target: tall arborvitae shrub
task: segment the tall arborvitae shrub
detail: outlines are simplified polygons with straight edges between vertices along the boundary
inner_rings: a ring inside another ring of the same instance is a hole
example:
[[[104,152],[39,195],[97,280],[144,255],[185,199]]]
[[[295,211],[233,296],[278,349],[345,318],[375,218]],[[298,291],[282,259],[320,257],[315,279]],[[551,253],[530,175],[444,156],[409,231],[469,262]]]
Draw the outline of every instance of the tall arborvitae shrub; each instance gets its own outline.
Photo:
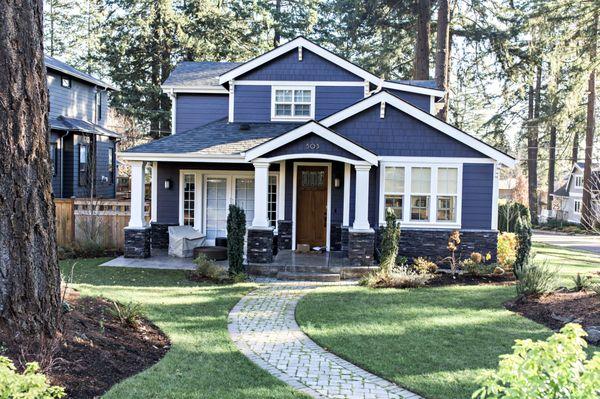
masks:
[[[530,223],[530,216],[529,209],[524,205],[520,203],[516,202],[506,202],[508,203],[498,205],[498,230],[501,232],[508,232],[515,233],[516,231],[517,221],[522,218],[526,218]]]
[[[227,239],[229,266],[229,274],[233,276],[243,272],[243,260],[244,242],[246,231],[246,219],[244,210],[233,204],[229,206],[229,214],[227,220]]]
[[[515,277],[520,278],[520,274],[529,263],[530,254],[532,242],[531,240],[532,234],[531,224],[528,217],[522,217],[517,220],[516,229],[516,233],[518,245],[514,269]]]
[[[394,212],[390,209],[386,209],[386,224],[382,234],[381,253],[380,268],[385,273],[389,273],[395,265],[397,256],[398,255],[400,235],[400,226],[396,219]]]

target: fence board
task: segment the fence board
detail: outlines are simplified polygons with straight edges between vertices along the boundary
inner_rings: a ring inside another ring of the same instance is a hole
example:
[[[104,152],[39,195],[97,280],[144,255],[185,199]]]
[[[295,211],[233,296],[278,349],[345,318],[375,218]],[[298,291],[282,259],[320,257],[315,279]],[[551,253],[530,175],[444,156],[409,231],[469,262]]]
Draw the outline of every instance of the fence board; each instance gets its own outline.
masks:
[[[74,199],[55,199],[56,219],[56,231],[57,241],[59,246],[66,246],[71,244],[74,240],[75,234],[74,211]]]

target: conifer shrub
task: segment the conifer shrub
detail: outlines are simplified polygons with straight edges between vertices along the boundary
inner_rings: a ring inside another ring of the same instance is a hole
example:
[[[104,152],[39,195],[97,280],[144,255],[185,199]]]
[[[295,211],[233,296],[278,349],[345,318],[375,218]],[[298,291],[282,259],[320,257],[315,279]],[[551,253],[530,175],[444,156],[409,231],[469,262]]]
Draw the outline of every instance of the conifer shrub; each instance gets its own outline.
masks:
[[[529,264],[532,241],[531,242],[532,233],[531,224],[527,218],[518,219],[516,230],[517,228],[516,236],[518,245],[514,265],[514,274],[519,280],[524,268]]]
[[[390,209],[386,209],[386,226],[384,227],[382,235],[381,252],[380,268],[383,273],[389,273],[396,264],[396,259],[398,255],[400,235],[400,226],[393,211]]]
[[[229,212],[227,220],[227,245],[229,265],[229,272],[230,276],[234,276],[243,272],[244,246],[244,242],[246,233],[246,217],[243,209],[235,205],[231,204],[229,207]]]

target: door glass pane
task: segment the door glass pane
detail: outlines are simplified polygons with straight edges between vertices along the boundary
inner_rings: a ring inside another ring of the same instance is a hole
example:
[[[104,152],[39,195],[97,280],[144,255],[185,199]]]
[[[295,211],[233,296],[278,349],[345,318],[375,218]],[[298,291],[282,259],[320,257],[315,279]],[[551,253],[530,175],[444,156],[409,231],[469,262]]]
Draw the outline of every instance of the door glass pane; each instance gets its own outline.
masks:
[[[245,211],[246,219],[246,225],[250,226],[254,217],[254,178],[239,178],[235,180],[235,199],[236,205],[243,209]]]
[[[195,174],[184,174],[184,179],[183,196],[184,194],[183,209],[184,213],[183,217],[183,221],[184,225],[194,226],[195,206]]]
[[[206,238],[211,240],[217,237],[226,237],[227,205],[227,182],[226,178],[207,178],[206,183],[207,190],[206,223]]]
[[[271,226],[276,228],[277,218],[277,176],[269,176],[268,191],[268,217]]]

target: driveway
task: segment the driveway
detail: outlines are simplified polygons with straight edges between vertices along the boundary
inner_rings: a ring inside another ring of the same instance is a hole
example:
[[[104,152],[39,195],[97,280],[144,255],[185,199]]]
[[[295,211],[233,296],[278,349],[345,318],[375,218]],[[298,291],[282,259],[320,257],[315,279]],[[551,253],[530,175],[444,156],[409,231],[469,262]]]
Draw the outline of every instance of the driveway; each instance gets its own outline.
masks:
[[[559,233],[535,230],[531,239],[535,242],[543,243],[576,250],[586,250],[600,255],[600,236],[588,235],[570,235]]]

